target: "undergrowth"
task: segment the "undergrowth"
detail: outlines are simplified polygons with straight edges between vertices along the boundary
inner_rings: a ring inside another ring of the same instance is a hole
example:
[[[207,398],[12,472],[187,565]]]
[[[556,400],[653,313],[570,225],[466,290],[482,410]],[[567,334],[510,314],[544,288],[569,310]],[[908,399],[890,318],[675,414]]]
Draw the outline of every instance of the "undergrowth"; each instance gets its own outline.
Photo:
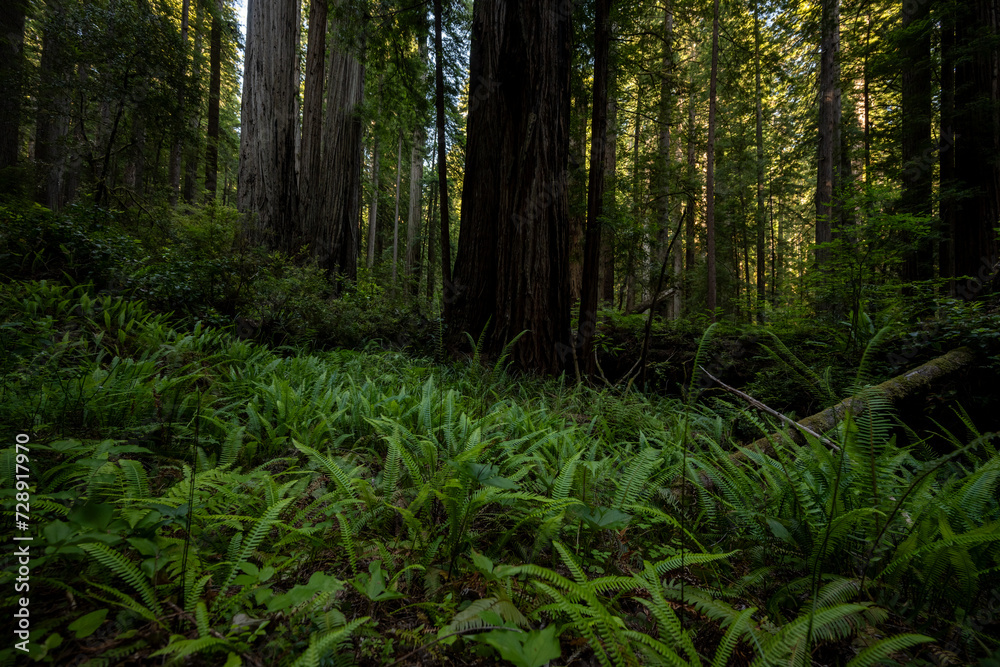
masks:
[[[1000,511],[997,500],[1000,465],[994,434],[978,432],[969,419],[943,455],[921,444],[897,445],[890,406],[873,402],[870,412],[844,421],[828,442],[782,443],[771,456],[748,450],[735,457],[731,422],[698,403],[694,377],[685,401],[588,388],[566,378],[535,382],[508,375],[502,359],[487,367],[477,359],[448,366],[386,350],[311,352],[268,348],[203,325],[180,331],[142,303],[45,281],[2,285],[0,417],[6,443],[26,433],[28,452],[0,451],[5,516],[14,517],[18,475],[29,471],[31,534],[31,658],[59,665],[151,664],[266,665],[426,664],[602,665],[975,664],[1000,648]],[[14,560],[6,554],[0,589],[9,609],[16,604]],[[777,429],[741,408],[732,411],[767,434]],[[0,657],[12,660],[16,650],[7,644]]]

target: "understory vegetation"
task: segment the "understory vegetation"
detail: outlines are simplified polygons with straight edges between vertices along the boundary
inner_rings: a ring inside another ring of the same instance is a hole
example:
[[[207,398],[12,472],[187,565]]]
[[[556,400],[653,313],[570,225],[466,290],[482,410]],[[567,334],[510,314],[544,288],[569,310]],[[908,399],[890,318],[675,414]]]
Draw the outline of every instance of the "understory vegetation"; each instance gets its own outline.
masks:
[[[179,322],[141,302],[51,280],[26,280],[3,284],[1,419],[8,444],[19,431],[32,433],[26,462],[10,446],[0,454],[6,515],[12,515],[16,464],[29,466],[32,486],[31,644],[34,660],[56,664],[480,664],[720,665],[851,664],[994,664],[1000,633],[1000,465],[995,434],[979,432],[959,408],[961,429],[938,429],[934,446],[915,432],[901,445],[891,407],[874,399],[868,412],[845,420],[829,441],[782,442],[770,456],[733,444],[736,421],[762,435],[778,429],[739,405],[714,411],[698,400],[703,378],[695,373],[680,398],[509,375],[503,358],[488,364],[477,358],[448,364],[371,345],[362,351],[279,348],[240,339],[224,328]],[[14,605],[13,567],[5,567],[0,584],[6,605]],[[700,342],[694,367],[706,365],[711,329]],[[870,381],[859,373],[854,392]]]

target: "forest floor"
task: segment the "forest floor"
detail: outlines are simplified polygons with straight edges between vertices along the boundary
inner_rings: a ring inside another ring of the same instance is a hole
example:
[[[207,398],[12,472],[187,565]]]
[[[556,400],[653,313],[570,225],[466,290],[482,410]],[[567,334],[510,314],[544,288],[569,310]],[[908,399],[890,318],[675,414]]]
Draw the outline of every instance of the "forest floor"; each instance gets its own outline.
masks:
[[[692,369],[702,366],[779,410],[804,416],[880,378],[850,378],[850,362],[825,372],[808,355],[823,348],[815,331],[802,331],[783,348],[760,331],[657,332],[648,393],[615,381],[634,353],[635,337],[606,328],[599,348],[610,387],[511,375],[503,367],[465,360],[449,363],[370,346],[361,351],[272,348],[212,327],[181,325],[141,303],[47,280],[2,285],[2,418],[8,442],[23,442],[0,453],[8,515],[30,511],[30,656],[56,664],[496,664],[532,665],[731,664],[989,664],[1000,635],[1000,461],[994,436],[954,400],[965,384],[985,382],[975,370],[904,413],[879,403],[825,435],[829,441],[784,442],[769,456],[747,450],[742,463],[730,457],[740,443],[779,430],[773,420],[714,387]],[[6,555],[0,589],[12,609],[18,604],[13,561]],[[914,412],[939,403],[951,421],[914,428]],[[905,362],[935,353],[931,344]],[[0,658],[10,660],[18,649],[4,646]],[[886,356],[880,376],[895,373]]]

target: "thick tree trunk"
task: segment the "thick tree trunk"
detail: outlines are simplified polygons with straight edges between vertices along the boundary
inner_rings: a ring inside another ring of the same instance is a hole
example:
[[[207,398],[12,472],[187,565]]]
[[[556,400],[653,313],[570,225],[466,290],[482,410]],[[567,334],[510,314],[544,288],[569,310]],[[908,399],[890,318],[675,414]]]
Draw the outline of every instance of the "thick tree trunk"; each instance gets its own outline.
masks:
[[[716,107],[718,68],[719,4],[719,0],[714,1],[710,84],[706,182],[706,240],[707,262],[707,309],[713,322],[716,318],[717,297],[716,262],[715,180],[714,176],[715,158]]]
[[[579,349],[578,360],[581,371],[588,375],[596,371],[593,350],[593,338],[596,330],[599,281],[601,230],[604,202],[606,154],[608,137],[607,113],[608,109],[608,65],[610,34],[609,23],[611,0],[596,0],[596,19],[593,112],[591,127],[591,147],[588,197],[587,224],[584,251],[583,278],[576,345]]]
[[[691,86],[691,91],[688,102],[687,148],[687,167],[688,193],[686,206],[688,214],[685,223],[685,269],[687,289],[690,293],[690,283],[695,270],[696,225],[695,227],[697,199],[696,195],[697,177],[695,141],[696,125],[696,109],[693,77],[692,75]]]
[[[459,248],[454,281],[461,288],[448,325],[454,335],[466,331],[476,335],[490,323],[491,330],[485,344],[487,353],[498,354],[508,342],[527,331],[513,348],[511,358],[520,369],[555,373],[571,362],[568,269],[568,206],[566,190],[569,126],[569,89],[571,16],[558,0],[477,0],[474,9],[470,66],[473,99],[483,86],[490,86],[489,102],[470,109]]]
[[[20,149],[21,93],[24,81],[24,61],[23,52],[25,21],[28,4],[27,0],[7,0],[0,10],[0,90],[4,91],[0,99],[0,169],[17,165]]]
[[[997,72],[1000,65],[995,44],[998,31],[995,3],[991,0],[972,0],[961,8],[965,12],[957,17],[956,50],[965,52],[956,67],[955,126],[956,155],[955,160],[955,174],[958,187],[964,191],[956,203],[954,213],[955,229],[953,238],[956,276],[973,276],[971,280],[956,280],[956,295],[967,298],[981,291],[983,281],[997,261],[998,251],[997,237],[994,229],[1000,216],[1000,144],[998,114],[1000,107]]]
[[[297,206],[297,190],[294,172],[295,154],[294,139],[296,122],[294,101],[298,80],[296,61],[298,10],[297,0],[250,0],[249,4],[241,116],[241,131],[238,208],[253,218],[249,227],[251,239],[288,252],[294,235]]]
[[[362,151],[363,126],[359,113],[364,93],[364,67],[358,59],[337,47],[331,47],[327,90],[326,115],[323,132],[323,186],[320,205],[310,221],[309,236],[322,265],[330,272],[335,272],[352,281],[356,279],[359,242],[358,222],[361,203]]]
[[[905,3],[901,9],[901,47],[903,52],[901,111],[902,190],[899,208],[901,212],[917,216],[931,216],[933,208],[932,195],[934,162],[931,136],[932,110],[931,46],[930,5],[926,3]],[[916,245],[905,254],[902,276],[905,282],[927,280],[933,278],[933,245],[930,238],[916,240],[912,235],[907,235],[909,243]]]
[[[302,110],[303,112],[299,188],[302,220],[308,219],[310,207],[319,206],[317,189],[323,179],[321,173],[323,114],[323,105],[325,82],[327,18],[327,0],[311,0],[310,5],[304,91]]]

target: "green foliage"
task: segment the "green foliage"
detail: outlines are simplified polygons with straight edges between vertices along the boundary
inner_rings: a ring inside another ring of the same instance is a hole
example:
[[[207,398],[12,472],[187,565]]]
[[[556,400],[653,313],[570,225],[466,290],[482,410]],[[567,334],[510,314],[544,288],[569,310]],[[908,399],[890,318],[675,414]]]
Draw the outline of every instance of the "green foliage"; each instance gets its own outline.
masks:
[[[32,585],[57,608],[71,594],[78,608],[36,629],[37,657],[58,664],[87,646],[101,645],[101,658],[111,662],[129,655],[230,664],[252,654],[271,665],[391,661],[414,650],[441,662],[468,650],[483,658],[536,666],[583,649],[598,665],[801,662],[828,650],[864,665],[899,656],[915,658],[929,637],[971,660],[996,647],[990,626],[978,620],[1000,572],[1000,465],[993,435],[978,432],[965,416],[970,438],[955,436],[948,454],[936,455],[925,446],[898,444],[888,406],[872,401],[869,411],[826,435],[839,450],[818,442],[782,443],[771,456],[749,451],[733,459],[724,418],[695,403],[696,376],[689,403],[548,382],[539,389],[505,374],[502,366],[442,365],[392,352],[288,352],[281,354],[207,326],[179,330],[140,303],[42,281],[4,285],[2,407],[8,443],[19,429],[31,431],[31,513],[39,532]],[[836,387],[776,344],[771,348],[823,396]],[[13,448],[0,452],[1,494],[13,508],[17,462]],[[9,571],[0,584],[13,591]]]

